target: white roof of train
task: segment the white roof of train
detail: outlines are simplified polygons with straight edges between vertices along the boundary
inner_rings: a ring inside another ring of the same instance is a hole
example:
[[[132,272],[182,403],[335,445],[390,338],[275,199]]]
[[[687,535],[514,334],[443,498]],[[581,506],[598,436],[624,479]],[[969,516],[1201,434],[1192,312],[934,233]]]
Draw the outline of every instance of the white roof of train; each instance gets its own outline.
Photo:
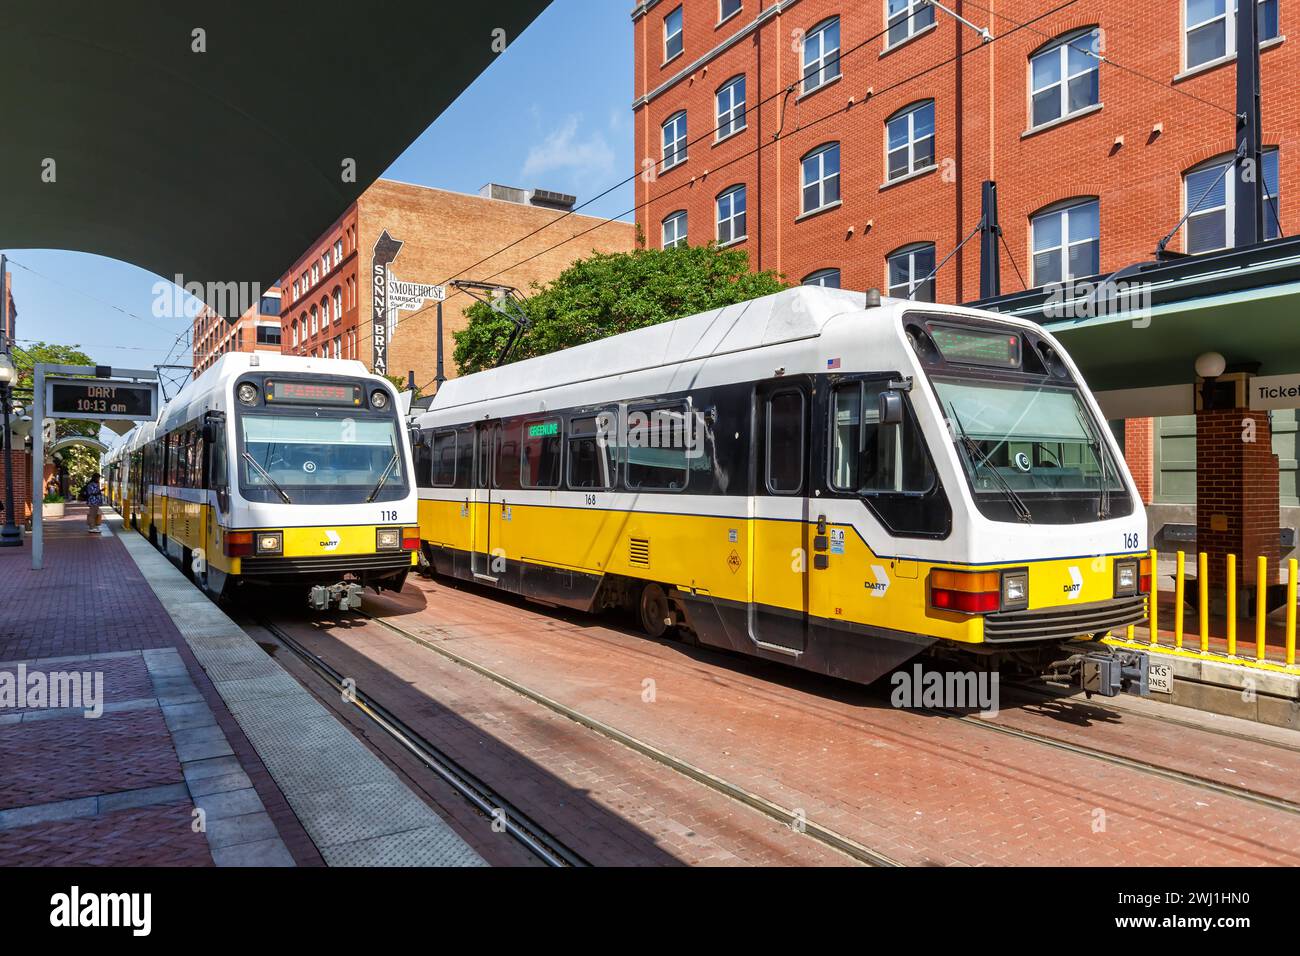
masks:
[[[798,286],[778,293],[618,335],[447,381],[441,386],[429,408],[430,412],[592,379],[625,374],[817,336],[829,320],[842,313],[865,310],[865,293],[809,286]],[[898,300],[882,299],[885,305]]]

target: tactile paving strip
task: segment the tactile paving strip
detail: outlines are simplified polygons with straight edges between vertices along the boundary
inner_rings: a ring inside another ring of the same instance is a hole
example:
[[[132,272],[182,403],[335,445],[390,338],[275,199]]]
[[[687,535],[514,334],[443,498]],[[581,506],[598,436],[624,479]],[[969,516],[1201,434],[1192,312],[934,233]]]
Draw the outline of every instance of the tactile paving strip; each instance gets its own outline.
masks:
[[[216,606],[199,595],[177,570],[138,536],[125,535],[122,540],[316,845],[331,865],[485,865],[482,859],[385,765]]]

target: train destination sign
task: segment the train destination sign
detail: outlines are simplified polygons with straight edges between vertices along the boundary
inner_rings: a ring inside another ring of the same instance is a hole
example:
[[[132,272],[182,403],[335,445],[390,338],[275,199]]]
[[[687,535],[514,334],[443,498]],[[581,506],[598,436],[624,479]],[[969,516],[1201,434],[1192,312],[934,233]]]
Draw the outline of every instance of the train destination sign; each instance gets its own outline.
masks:
[[[46,378],[45,416],[50,418],[108,420],[151,421],[158,417],[157,385],[153,383],[129,382],[105,379],[70,379]]]
[[[362,389],[359,385],[296,381],[275,381],[267,379],[265,383],[267,403],[290,404],[296,403],[351,406],[360,406],[362,402]]]

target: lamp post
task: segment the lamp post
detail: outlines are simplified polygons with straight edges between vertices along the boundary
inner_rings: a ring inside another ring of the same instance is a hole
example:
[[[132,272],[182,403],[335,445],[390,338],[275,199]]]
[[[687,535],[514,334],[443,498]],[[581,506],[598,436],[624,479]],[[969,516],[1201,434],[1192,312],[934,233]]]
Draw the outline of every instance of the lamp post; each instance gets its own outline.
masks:
[[[23,533],[14,522],[14,512],[12,436],[10,421],[10,407],[12,395],[12,387],[17,378],[17,371],[7,351],[0,351],[0,401],[3,405],[3,444],[6,457],[5,466],[5,511],[4,524],[0,531],[0,547],[20,547],[23,543]]]

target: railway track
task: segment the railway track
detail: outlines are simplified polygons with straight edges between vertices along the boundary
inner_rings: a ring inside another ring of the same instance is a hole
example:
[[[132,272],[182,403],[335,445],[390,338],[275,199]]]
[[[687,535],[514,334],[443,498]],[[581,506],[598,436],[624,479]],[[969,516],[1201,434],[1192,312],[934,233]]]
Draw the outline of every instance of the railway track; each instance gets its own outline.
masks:
[[[369,721],[416,758],[484,815],[495,823],[540,861],[551,867],[586,867],[588,862],[490,786],[411,728],[374,698],[344,682],[345,678],[324,660],[306,648],[273,622],[261,618],[255,622],[303,662],[345,700],[355,706]]]
[[[701,785],[746,805],[842,853],[860,863],[878,867],[899,867],[903,864],[811,819],[793,809],[782,806],[743,787],[693,765],[617,728],[574,709],[434,642],[390,622],[362,611],[353,611],[359,616],[527,698],[551,711],[606,737]]]

